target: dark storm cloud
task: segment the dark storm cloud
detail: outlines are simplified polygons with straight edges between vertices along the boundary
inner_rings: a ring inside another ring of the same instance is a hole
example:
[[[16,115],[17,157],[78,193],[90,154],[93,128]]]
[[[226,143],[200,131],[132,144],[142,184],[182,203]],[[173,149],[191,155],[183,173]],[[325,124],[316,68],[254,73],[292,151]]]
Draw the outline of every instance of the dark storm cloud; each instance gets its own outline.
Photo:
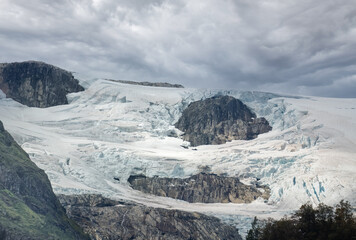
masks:
[[[88,76],[147,81],[164,81],[175,82],[194,87],[231,88],[326,96],[356,97],[356,8],[353,0],[326,1],[322,0],[255,0],[208,0],[202,1],[174,0],[125,0],[121,1],[107,0],[64,0],[60,1],[38,0],[31,1],[19,0],[1,0],[0,5],[0,62],[21,61],[31,59],[44,61]]]

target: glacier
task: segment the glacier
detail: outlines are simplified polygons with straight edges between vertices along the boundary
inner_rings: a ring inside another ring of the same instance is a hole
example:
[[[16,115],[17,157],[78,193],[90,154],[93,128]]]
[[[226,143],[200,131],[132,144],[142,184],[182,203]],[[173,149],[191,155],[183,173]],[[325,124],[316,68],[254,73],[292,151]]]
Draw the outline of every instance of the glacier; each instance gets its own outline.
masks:
[[[8,130],[36,164],[46,172],[56,193],[66,194],[99,193],[114,199],[126,199],[150,206],[194,211],[217,216],[227,222],[235,223],[245,232],[249,227],[248,223],[255,215],[261,218],[274,217],[278,218],[299,208],[301,204],[309,202],[315,205],[321,202],[332,206],[342,199],[348,200],[354,208],[356,204],[356,105],[356,99],[342,99],[286,95],[249,91],[151,87],[125,84],[101,79],[85,79],[80,82],[87,90],[67,95],[70,104],[42,109],[27,107],[7,98],[0,91],[0,119]],[[273,128],[271,132],[260,135],[256,139],[247,141],[237,140],[220,145],[199,146],[194,148],[186,148],[189,144],[174,136],[182,133],[173,126],[178,120],[184,108],[191,102],[217,95],[229,95],[239,99],[255,112],[258,117],[265,117]],[[247,184],[258,184],[270,186],[271,196],[268,201],[259,199],[249,204],[214,204],[192,203],[144,194],[130,188],[126,180],[131,174],[144,174],[148,176],[177,177],[187,177],[207,167],[214,173],[237,177]]]

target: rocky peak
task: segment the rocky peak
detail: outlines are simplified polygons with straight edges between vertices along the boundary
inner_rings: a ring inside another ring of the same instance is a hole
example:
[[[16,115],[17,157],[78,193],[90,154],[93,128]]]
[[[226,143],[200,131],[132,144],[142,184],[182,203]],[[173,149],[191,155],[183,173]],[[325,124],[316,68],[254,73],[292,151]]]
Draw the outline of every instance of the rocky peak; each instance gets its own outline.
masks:
[[[221,144],[233,140],[248,140],[256,138],[259,134],[267,132],[272,129],[268,122],[265,118],[257,118],[255,114],[243,103],[239,100],[230,96],[217,96],[215,97],[209,98],[191,103],[183,112],[175,127],[184,132],[183,139],[190,142],[192,146],[195,146],[207,144]]]
[[[25,61],[27,62],[4,63],[0,65],[0,88],[6,95],[6,97],[11,98],[25,105],[32,107],[49,107],[68,103],[66,96],[69,93],[83,91],[84,87],[80,86],[78,80],[73,77],[72,73],[57,67],[42,62],[32,61]]]

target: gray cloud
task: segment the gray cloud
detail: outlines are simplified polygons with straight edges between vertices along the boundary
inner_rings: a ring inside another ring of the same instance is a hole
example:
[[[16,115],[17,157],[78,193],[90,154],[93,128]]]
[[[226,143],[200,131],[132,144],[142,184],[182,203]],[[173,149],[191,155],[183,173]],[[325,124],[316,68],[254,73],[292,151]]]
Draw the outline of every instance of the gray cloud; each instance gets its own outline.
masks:
[[[0,5],[0,62],[22,61],[31,59],[45,61],[72,71],[95,77],[104,77],[144,81],[164,81],[181,83],[187,86],[196,87],[231,88],[267,91],[297,94],[344,97],[356,97],[356,7],[353,0],[326,1],[320,0],[285,0],[258,0],[254,1],[242,0],[208,0],[202,1],[174,0],[124,0],[120,1],[108,0],[64,0],[60,1],[38,0],[31,1],[19,0],[1,0]]]

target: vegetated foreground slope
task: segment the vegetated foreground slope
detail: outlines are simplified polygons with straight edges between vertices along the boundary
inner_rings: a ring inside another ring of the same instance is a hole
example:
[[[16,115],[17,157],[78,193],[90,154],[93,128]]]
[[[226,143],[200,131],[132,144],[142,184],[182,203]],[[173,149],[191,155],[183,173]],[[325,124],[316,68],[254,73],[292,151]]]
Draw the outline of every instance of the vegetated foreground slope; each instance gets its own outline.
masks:
[[[49,181],[44,171],[38,168],[4,128],[0,120],[0,239],[86,239],[79,228],[73,221],[68,219],[63,208],[54,194]]]
[[[332,99],[312,97],[289,97],[266,93],[223,90],[207,90],[168,88],[160,88],[131,85],[102,80],[87,80],[85,91],[68,95],[69,104],[45,109],[30,108],[0,96],[0,115],[9,130],[38,166],[46,171],[56,193],[101,193],[112,198],[128,199],[154,207],[173,208],[195,211],[227,217],[242,215],[266,217],[271,216],[280,216],[308,201],[316,204],[321,201],[331,205],[343,199],[348,200],[355,206],[356,146],[356,99]],[[238,140],[219,145],[203,145],[192,149],[178,136],[183,133],[174,127],[184,110],[191,102],[212,97],[218,95],[229,95],[241,100],[259,117],[264,117],[272,127],[272,131],[259,135],[255,140]],[[205,168],[211,169],[211,173],[238,178],[243,182],[270,186],[271,195],[267,203],[261,198],[249,204],[195,204],[145,194],[131,189],[126,182],[130,175],[143,174],[149,177],[187,177],[200,172]]]

